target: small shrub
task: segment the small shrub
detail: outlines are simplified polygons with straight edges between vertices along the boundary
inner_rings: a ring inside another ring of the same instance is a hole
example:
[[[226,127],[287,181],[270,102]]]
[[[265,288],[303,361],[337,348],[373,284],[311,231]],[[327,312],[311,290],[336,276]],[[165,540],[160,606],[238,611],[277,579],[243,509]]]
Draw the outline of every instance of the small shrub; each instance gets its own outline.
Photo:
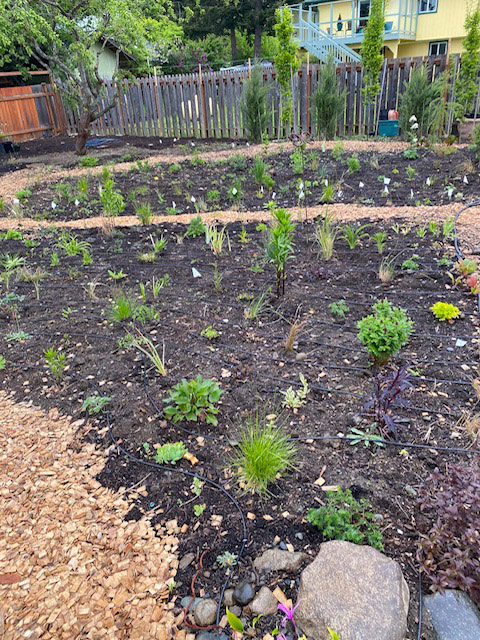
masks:
[[[246,80],[244,84],[241,108],[248,138],[253,142],[260,142],[266,127],[267,121],[266,94],[269,86],[263,84],[263,69],[259,66],[255,66],[252,70],[250,78]]]
[[[413,323],[409,318],[405,310],[392,306],[388,300],[379,301],[372,307],[373,313],[361,319],[357,324],[359,330],[358,337],[378,364],[385,364],[401,347],[407,343],[413,327]]]
[[[114,184],[113,179],[107,179],[104,184],[99,190],[100,194],[100,198],[103,208],[105,216],[116,216],[125,210],[125,202],[122,194],[114,189]]]
[[[312,97],[312,109],[314,117],[316,132],[317,137],[321,139],[334,139],[336,132],[339,118],[344,106],[345,92],[340,92],[337,79],[336,66],[333,56],[330,56],[325,64],[320,67],[317,85],[315,92]]]
[[[285,209],[277,209],[271,206],[271,212],[276,222],[275,226],[271,227],[269,231],[269,237],[266,249],[267,256],[270,262],[275,264],[277,293],[283,295],[285,291],[286,271],[286,264],[288,260],[292,258],[294,249],[293,240],[295,225],[291,221],[291,215]]]
[[[60,380],[63,375],[66,364],[66,356],[64,353],[60,353],[53,348],[50,348],[44,352],[45,359],[50,370],[52,374],[57,381]]]
[[[354,173],[359,171],[360,169],[360,161],[357,155],[355,154],[354,154],[347,159],[348,172],[350,173]]]
[[[169,165],[168,170],[171,173],[179,173],[181,170],[181,165],[177,163],[173,163]]]
[[[432,583],[431,590],[442,592],[446,589],[458,589],[467,593],[476,603],[480,605],[480,585],[478,579],[480,572],[480,556],[478,552],[480,545],[480,468],[477,460],[469,464],[451,465],[443,475],[437,468],[420,491],[419,502],[420,516],[417,520],[417,527],[421,535],[418,545],[417,558],[425,574]]]
[[[282,473],[293,467],[296,450],[281,426],[277,425],[271,416],[265,417],[257,410],[254,414],[248,415],[240,433],[238,450],[231,463],[235,469],[240,486],[245,490],[264,495],[268,492],[268,488],[278,477]]]
[[[398,439],[397,419],[392,410],[397,406],[401,407],[407,405],[401,395],[407,390],[412,387],[410,380],[410,375],[406,367],[403,367],[383,377],[380,373],[375,379],[374,384],[374,391],[371,398],[366,402],[362,409],[362,414],[373,420],[370,427],[375,430],[385,439],[393,438]]]
[[[435,316],[439,321],[447,321],[451,322],[460,316],[460,309],[454,305],[448,303],[440,302],[436,302],[430,309]]]
[[[343,540],[358,544],[366,543],[378,549],[383,551],[382,535],[378,526],[375,521],[375,516],[370,510],[370,503],[365,499],[355,500],[350,490],[342,491],[340,488],[337,492],[327,491],[327,502],[325,506],[308,510],[307,521],[319,529],[324,539],[329,540]]]
[[[169,391],[169,396],[163,400],[169,405],[165,410],[166,417],[171,419],[176,423],[183,420],[192,421],[201,421],[214,426],[218,424],[217,416],[218,410],[215,406],[219,401],[223,391],[216,382],[210,379],[205,379],[199,374],[196,379],[188,381],[184,379]]]

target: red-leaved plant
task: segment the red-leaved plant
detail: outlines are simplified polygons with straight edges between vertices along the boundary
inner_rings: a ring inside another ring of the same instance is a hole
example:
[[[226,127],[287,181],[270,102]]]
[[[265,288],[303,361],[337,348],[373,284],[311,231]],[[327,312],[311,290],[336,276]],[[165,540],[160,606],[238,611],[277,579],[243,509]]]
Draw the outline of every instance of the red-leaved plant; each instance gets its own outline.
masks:
[[[431,590],[442,592],[446,589],[459,589],[467,593],[476,603],[480,605],[480,463],[478,461],[468,464],[450,466],[444,474],[436,468],[420,493],[419,502],[420,513],[417,524],[421,536],[418,545],[417,558],[431,584]]]

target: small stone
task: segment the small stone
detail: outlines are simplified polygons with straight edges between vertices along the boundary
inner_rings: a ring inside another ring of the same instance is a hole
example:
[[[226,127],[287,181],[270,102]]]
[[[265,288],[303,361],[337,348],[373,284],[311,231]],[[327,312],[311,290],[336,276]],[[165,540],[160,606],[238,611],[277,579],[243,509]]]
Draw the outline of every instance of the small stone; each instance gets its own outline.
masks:
[[[215,623],[217,610],[217,603],[212,599],[208,598],[198,603],[195,608],[195,620],[198,626],[208,626]]]
[[[229,607],[233,605],[234,604],[233,595],[234,590],[231,588],[225,590],[223,600],[224,604]]]
[[[188,610],[189,614],[194,612],[196,607],[202,600],[201,598],[197,598],[193,599],[192,596],[186,596],[181,599],[181,607],[185,609],[189,605],[191,601],[192,603]]]
[[[264,585],[249,605],[249,608],[253,615],[257,615],[261,614],[265,616],[276,614],[278,604],[277,600],[269,588]]]
[[[425,596],[423,600],[426,609],[430,614],[432,623],[436,636],[436,640],[478,640],[480,637],[480,613],[478,609],[469,597],[464,593],[458,590],[445,590],[444,594],[436,593],[432,595]]]
[[[242,608],[237,605],[233,605],[232,607],[229,607],[229,611],[235,615],[236,617],[240,618],[240,617],[242,614]]]
[[[278,544],[279,548],[279,549],[283,550],[287,550],[287,547],[284,541],[280,541],[279,546]]]
[[[222,632],[222,633],[209,632],[205,631],[200,631],[196,636],[196,640],[228,640],[228,638],[226,634]]]
[[[236,603],[244,606],[248,604],[255,596],[255,592],[253,587],[248,581],[243,581],[236,586],[233,593],[233,598]]]
[[[295,537],[298,539],[302,541],[304,537],[304,534],[301,532],[297,532],[296,534],[295,532]]]
[[[304,552],[291,552],[278,549],[268,549],[255,559],[254,564],[254,568],[258,571],[297,571],[307,556]]]
[[[193,553],[187,553],[180,559],[178,568],[181,571],[188,567],[193,561],[195,558],[195,554]]]

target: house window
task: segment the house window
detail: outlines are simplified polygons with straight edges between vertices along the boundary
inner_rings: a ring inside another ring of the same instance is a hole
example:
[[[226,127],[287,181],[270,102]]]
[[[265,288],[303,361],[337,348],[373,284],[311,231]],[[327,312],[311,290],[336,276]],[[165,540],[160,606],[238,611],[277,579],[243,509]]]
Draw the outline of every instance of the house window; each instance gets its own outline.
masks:
[[[358,12],[359,18],[368,18],[370,11],[370,0],[360,0],[359,4],[358,5]]]
[[[429,42],[429,55],[431,56],[446,55],[448,48],[448,41],[437,41],[435,42]]]
[[[437,11],[438,0],[419,0],[419,5],[418,12],[421,14],[428,13],[432,13]]]

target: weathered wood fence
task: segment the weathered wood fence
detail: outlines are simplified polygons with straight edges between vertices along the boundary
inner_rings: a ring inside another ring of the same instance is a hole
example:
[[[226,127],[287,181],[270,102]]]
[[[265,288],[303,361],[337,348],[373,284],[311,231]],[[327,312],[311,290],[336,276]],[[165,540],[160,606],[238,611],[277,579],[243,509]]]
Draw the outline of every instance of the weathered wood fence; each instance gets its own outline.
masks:
[[[50,84],[43,83],[37,85],[4,87],[0,88],[0,133],[15,141],[20,141],[38,137],[47,134],[55,135],[66,131],[66,121],[62,101],[58,93],[53,90]]]

